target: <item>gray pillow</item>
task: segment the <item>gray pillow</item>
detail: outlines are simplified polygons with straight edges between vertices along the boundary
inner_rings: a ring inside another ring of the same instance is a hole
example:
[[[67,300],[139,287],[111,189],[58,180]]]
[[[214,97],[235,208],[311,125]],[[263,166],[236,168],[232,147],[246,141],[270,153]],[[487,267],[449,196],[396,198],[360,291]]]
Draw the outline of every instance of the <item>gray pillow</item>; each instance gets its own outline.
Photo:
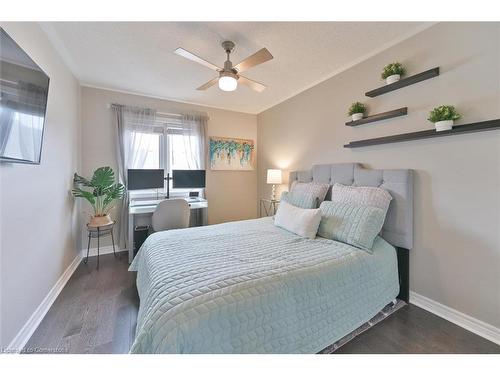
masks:
[[[290,192],[293,196],[294,201],[299,203],[301,208],[318,208],[320,203],[324,200],[330,187],[330,184],[309,182],[310,183],[294,182],[291,187]],[[314,202],[312,206],[304,207],[305,204],[311,202],[311,198]]]
[[[300,208],[309,209],[316,209],[319,205],[319,201],[317,197],[310,193],[306,193],[302,194],[298,193],[288,192],[284,191],[281,196],[281,201],[286,202],[292,205]]]
[[[336,183],[332,186],[331,201],[342,203],[350,203],[360,205],[374,206],[382,209],[387,213],[392,198],[391,194],[383,188],[375,187],[369,187],[363,186],[359,187],[355,186],[348,186]]]
[[[372,249],[374,240],[381,230],[385,220],[386,212],[382,209],[377,207],[364,205],[358,205],[350,203],[341,203],[328,201],[324,201],[320,207],[322,213],[322,217],[318,231],[318,235],[324,238],[330,239],[346,243],[372,253]]]

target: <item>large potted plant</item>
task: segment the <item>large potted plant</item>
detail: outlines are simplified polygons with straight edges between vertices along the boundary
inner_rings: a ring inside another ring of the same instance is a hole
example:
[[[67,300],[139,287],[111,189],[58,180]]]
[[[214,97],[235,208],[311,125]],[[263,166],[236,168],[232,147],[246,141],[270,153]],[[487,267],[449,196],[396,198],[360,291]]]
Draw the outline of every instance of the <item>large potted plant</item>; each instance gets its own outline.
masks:
[[[391,84],[400,80],[401,76],[405,75],[405,69],[402,64],[398,62],[394,62],[389,64],[384,67],[381,75],[382,79],[386,79],[386,84]]]
[[[366,107],[363,103],[357,102],[353,103],[352,103],[348,111],[348,115],[352,117],[352,121],[356,121],[362,119],[366,111]]]
[[[100,167],[94,171],[92,178],[89,180],[75,173],[74,176],[74,187],[72,191],[73,195],[87,200],[93,208],[94,212],[88,225],[94,227],[103,226],[112,223],[109,213],[113,207],[112,204],[114,200],[122,198],[124,194],[124,186],[120,183],[115,182],[115,177],[113,169],[109,167]]]
[[[449,105],[442,105],[435,108],[430,112],[428,120],[434,123],[436,131],[440,131],[451,130],[453,126],[455,120],[460,119],[460,115],[453,106]]]

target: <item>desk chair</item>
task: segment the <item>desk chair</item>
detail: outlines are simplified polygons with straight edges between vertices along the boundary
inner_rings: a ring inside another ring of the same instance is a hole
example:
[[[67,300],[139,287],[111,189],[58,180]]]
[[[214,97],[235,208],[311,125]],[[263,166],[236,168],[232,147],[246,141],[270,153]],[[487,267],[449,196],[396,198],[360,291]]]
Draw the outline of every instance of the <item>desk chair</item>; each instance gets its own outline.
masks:
[[[190,211],[189,204],[183,199],[168,199],[160,202],[153,213],[152,220],[152,225],[155,232],[164,230],[185,228],[189,227]]]

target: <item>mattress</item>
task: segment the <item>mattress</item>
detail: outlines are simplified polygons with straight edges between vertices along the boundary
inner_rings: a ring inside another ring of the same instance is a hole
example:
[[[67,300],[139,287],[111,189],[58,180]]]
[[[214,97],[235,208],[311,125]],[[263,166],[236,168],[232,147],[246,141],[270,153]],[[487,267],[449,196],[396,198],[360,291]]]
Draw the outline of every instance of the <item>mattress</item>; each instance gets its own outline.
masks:
[[[396,249],[380,237],[376,238],[372,254],[343,243],[322,238],[306,239],[274,226],[271,217],[200,227],[160,232],[151,235],[142,246],[130,267],[130,271],[137,271],[137,286],[140,302],[135,339],[130,353],[315,353],[333,343],[369,320],[399,294]]]

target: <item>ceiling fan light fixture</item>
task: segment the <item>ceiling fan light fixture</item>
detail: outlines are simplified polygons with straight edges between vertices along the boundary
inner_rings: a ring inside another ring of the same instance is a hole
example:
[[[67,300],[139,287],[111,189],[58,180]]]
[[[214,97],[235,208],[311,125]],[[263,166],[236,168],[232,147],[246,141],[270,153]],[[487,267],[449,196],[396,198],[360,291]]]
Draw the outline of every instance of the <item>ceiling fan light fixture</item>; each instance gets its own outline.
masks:
[[[267,87],[260,83],[239,74],[255,66],[263,63],[274,58],[267,49],[263,48],[234,66],[230,59],[230,55],[233,51],[235,47],[234,41],[225,41],[221,44],[227,56],[223,69],[180,47],[173,52],[187,59],[202,65],[212,70],[216,71],[218,75],[196,89],[202,91],[208,89],[218,83],[219,88],[224,91],[233,91],[237,89],[239,80],[241,84],[243,84],[260,93]]]
[[[219,88],[224,91],[232,91],[236,90],[237,86],[237,78],[235,77],[231,74],[225,75],[221,74],[221,75],[218,82]]]

